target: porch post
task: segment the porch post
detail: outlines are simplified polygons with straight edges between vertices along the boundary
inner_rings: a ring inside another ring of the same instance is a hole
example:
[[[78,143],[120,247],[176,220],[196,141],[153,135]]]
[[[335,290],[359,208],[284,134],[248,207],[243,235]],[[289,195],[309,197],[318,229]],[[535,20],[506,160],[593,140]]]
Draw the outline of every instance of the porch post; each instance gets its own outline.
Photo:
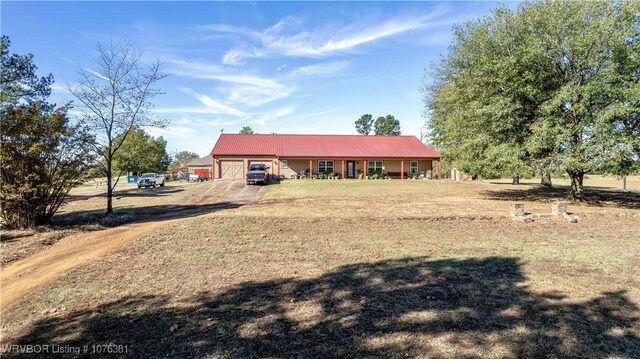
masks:
[[[401,164],[400,179],[404,179],[404,160],[401,160]]]
[[[341,173],[342,179],[346,179],[345,170],[345,162],[346,161],[342,160],[341,167]]]
[[[280,179],[281,175],[281,163],[280,159],[276,159],[276,160],[278,164],[278,179]]]
[[[314,178],[312,177],[313,171],[313,167],[312,160],[309,160],[309,179],[310,179]]]
[[[368,162],[367,160],[363,160],[363,179],[365,179],[366,180],[368,176],[367,169]]]
[[[441,178],[441,162],[440,158],[437,162],[437,179],[440,180]]]

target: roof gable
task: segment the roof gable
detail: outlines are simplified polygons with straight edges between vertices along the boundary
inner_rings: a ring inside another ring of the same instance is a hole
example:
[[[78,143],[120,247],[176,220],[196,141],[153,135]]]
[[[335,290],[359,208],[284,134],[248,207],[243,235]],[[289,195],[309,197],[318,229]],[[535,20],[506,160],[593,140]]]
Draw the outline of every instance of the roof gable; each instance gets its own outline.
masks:
[[[421,142],[414,136],[377,136],[355,135],[304,135],[282,134],[221,134],[210,154],[214,156],[230,155],[235,156],[267,156],[290,157],[333,157],[406,158],[440,158],[441,155]]]

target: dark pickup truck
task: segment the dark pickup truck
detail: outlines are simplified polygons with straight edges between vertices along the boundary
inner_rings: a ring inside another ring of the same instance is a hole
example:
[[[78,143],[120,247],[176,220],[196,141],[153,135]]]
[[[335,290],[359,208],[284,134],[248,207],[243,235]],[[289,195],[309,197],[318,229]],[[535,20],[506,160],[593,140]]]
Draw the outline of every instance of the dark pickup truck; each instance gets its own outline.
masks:
[[[251,164],[249,167],[246,178],[246,184],[267,184],[269,177],[268,171],[269,167],[263,164]]]

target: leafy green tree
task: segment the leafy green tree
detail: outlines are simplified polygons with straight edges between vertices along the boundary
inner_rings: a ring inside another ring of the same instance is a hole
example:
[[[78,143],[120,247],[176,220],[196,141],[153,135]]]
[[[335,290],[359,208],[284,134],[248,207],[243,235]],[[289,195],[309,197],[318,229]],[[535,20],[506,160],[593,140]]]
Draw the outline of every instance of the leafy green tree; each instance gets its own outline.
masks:
[[[113,163],[114,173],[118,173],[119,176],[125,173],[142,173],[151,172],[162,173],[167,169],[172,159],[167,155],[166,146],[167,142],[161,137],[155,138],[146,133],[143,129],[133,129],[126,138],[122,144],[119,151],[114,155]],[[122,137],[115,140],[118,144]]]
[[[172,167],[172,168],[185,166],[190,162],[195,159],[200,158],[200,156],[196,153],[188,151],[180,151],[173,156],[173,160],[170,166]]]
[[[601,170],[622,177],[640,170],[640,36],[636,33],[640,25],[640,6],[638,2],[623,5],[616,17],[616,26],[628,27],[620,24],[631,24],[636,30],[635,37],[632,30],[628,29],[621,32],[628,35],[624,39],[620,39],[613,44],[611,54],[611,65],[605,69],[605,81],[602,81],[601,95],[599,100],[604,102],[604,110],[597,119],[594,132],[600,133],[603,138],[601,150],[609,155],[610,160],[602,162]]]
[[[359,119],[355,121],[356,131],[361,134],[364,135],[369,135],[371,132],[373,128],[373,122],[374,122],[373,118],[371,114],[363,114]]]
[[[10,41],[7,35],[0,38],[0,103],[3,107],[16,104],[21,100],[31,103],[37,101],[41,101],[43,105],[49,105],[44,102],[50,94],[50,87],[53,82],[53,74],[41,78],[36,75],[37,66],[32,62],[33,54],[22,55],[16,54],[9,54]]]
[[[242,134],[254,134],[254,132],[250,126],[244,126],[240,131],[239,133]]]
[[[94,159],[87,150],[93,139],[82,127],[71,125],[67,116],[68,105],[57,108],[45,101],[50,92],[50,85],[53,81],[53,76],[37,77],[36,73],[37,67],[33,64],[31,55],[9,55],[9,39],[3,36],[1,41],[2,67],[2,93],[0,131],[0,200],[2,204],[0,214],[9,227],[18,228],[32,227],[48,223],[59,208],[72,188],[82,183],[84,173]]]
[[[114,190],[118,183],[119,177],[113,182],[114,169],[113,164],[114,158],[134,128],[164,126],[164,121],[153,116],[150,110],[152,106],[150,99],[161,92],[153,86],[166,76],[160,73],[160,64],[157,60],[146,65],[142,61],[142,53],[136,49],[134,43],[128,42],[123,44],[104,47],[98,44],[98,56],[95,69],[79,69],[80,78],[76,85],[68,89],[78,101],[80,109],[83,113],[82,121],[95,135],[94,151],[102,157],[101,163],[106,180],[107,215],[113,212],[112,198]]]
[[[427,87],[427,106],[432,138],[445,149],[449,160],[464,171],[480,175],[515,174],[528,169],[544,174],[566,172],[571,178],[572,184],[570,196],[582,197],[584,174],[612,160],[615,151],[609,145],[619,140],[635,126],[614,126],[616,121],[633,118],[638,96],[619,90],[619,73],[632,74],[632,69],[620,70],[621,64],[637,64],[638,2],[557,2],[537,1],[524,3],[514,10],[501,6],[489,17],[456,27],[450,52],[437,67],[434,74],[435,81]],[[637,86],[637,76],[626,76],[625,81],[631,82],[630,87]]]
[[[522,174],[531,170],[531,164],[526,161],[528,154],[524,148],[524,142],[528,135],[528,124],[536,117],[536,108],[544,99],[544,95],[536,85],[522,80],[532,76],[531,71],[539,71],[539,77],[547,76],[546,69],[529,65],[528,57],[516,50],[522,48],[523,38],[508,34],[522,26],[508,9],[500,8],[493,15],[501,21],[488,19],[468,23],[454,28],[455,41],[448,56],[444,58],[434,72],[435,83],[428,88],[427,108],[432,141],[441,147],[446,159],[453,166],[473,175],[492,177],[503,175]]]
[[[395,117],[391,115],[387,115],[386,117],[379,117],[375,120],[374,125],[374,131],[375,135],[384,135],[393,136],[401,134],[400,127],[400,123]]]

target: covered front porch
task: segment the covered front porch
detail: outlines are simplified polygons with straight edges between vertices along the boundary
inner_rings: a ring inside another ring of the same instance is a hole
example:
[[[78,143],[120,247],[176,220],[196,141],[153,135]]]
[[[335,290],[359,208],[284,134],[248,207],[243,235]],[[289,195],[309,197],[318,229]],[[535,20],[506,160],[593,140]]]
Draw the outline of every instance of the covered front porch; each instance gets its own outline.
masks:
[[[278,173],[285,178],[306,178],[311,179],[318,178],[347,179],[380,179],[384,178],[403,179],[417,178],[432,179],[441,179],[440,166],[440,160],[436,158],[401,159],[379,158],[331,158],[327,159],[279,158],[278,163]]]

